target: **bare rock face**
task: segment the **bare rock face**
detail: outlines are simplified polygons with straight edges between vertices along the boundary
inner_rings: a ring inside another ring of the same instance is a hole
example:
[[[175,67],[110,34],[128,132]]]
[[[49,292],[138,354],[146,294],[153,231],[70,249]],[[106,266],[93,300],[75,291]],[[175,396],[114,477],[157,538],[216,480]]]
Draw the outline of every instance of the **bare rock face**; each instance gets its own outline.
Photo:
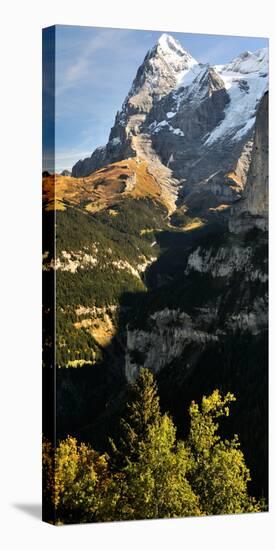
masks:
[[[231,231],[236,233],[248,230],[253,227],[257,227],[263,230],[267,230],[268,224],[268,91],[262,99],[258,109],[256,120],[254,140],[251,162],[247,177],[247,184],[245,188],[243,197],[235,206],[232,210],[229,226]]]
[[[191,316],[180,310],[170,310],[166,307],[164,310],[156,312],[150,316],[151,331],[137,330],[127,330],[127,346],[125,358],[125,376],[129,382],[133,382],[139,374],[140,366],[136,361],[136,356],[142,357],[143,362],[143,366],[157,373],[169,363],[183,354],[186,348],[191,342],[196,344],[199,347],[203,347],[207,342],[219,340],[216,335],[208,333],[207,328],[207,321],[212,318],[213,312],[207,310],[207,317],[203,311],[203,322],[201,317],[193,321]]]
[[[249,139],[244,145],[239,158],[238,159],[235,168],[235,174],[239,181],[243,182],[243,187],[245,187],[247,181],[247,177],[251,161],[252,150],[253,146],[253,139]]]
[[[82,177],[87,176],[97,169],[104,166],[105,154],[105,147],[100,147],[95,149],[91,156],[79,161],[73,166],[72,171],[72,177]]]

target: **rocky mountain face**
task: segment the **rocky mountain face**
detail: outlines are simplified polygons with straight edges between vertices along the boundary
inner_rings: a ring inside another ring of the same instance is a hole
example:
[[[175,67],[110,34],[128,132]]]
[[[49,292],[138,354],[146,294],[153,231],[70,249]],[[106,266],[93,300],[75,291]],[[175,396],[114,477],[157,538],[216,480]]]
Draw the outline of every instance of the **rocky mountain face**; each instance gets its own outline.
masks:
[[[147,54],[142,64],[139,68],[130,90],[122,106],[122,110],[117,113],[114,126],[111,130],[107,145],[96,149],[90,158],[79,162],[73,167],[72,175],[77,177],[87,175],[96,169],[111,162],[130,156],[135,156],[135,150],[132,146],[132,136],[140,132],[141,124],[156,102],[176,87],[183,73],[188,71],[198,63],[184,50],[178,42],[164,33],[155,46]]]
[[[204,349],[208,342],[217,343],[238,333],[247,333],[254,335],[265,333],[267,329],[267,240],[268,206],[268,91],[261,100],[257,111],[254,138],[249,145],[244,148],[236,167],[236,172],[245,170],[247,182],[241,199],[231,208],[229,222],[229,231],[214,226],[212,237],[208,237],[203,227],[197,231],[197,236],[190,246],[186,239],[182,239],[182,263],[176,277],[181,277],[176,283],[182,291],[181,301],[182,307],[176,309],[169,307],[169,298],[161,311],[154,308],[147,313],[147,325],[149,331],[127,328],[127,348],[125,368],[127,379],[133,382],[141,366],[135,360],[138,350],[143,354],[143,364],[157,373],[168,363],[185,356],[185,351],[192,342],[197,342],[195,361],[198,361],[198,349]],[[158,282],[158,291],[159,295],[171,285],[164,271]],[[208,289],[199,299],[195,285],[200,284],[203,288],[207,281]],[[192,298],[185,296],[187,287]]]
[[[258,227],[263,230],[267,230],[268,224],[268,92],[266,92],[260,103],[257,114],[255,128],[254,141],[252,153],[252,157],[247,178],[247,183],[242,198],[233,208],[229,223],[230,231],[239,233],[252,227]]]
[[[222,205],[227,206],[240,198],[245,184],[250,159],[256,111],[259,103],[267,87],[268,69],[268,55],[265,48],[254,53],[245,52],[226,65],[213,66],[199,63],[171,36],[164,34],[146,56],[136,75],[131,88],[116,118],[106,146],[96,149],[91,157],[78,162],[73,168],[72,175],[76,177],[85,176],[105,165],[134,156],[149,163],[151,172],[158,180],[170,202],[170,213],[181,205],[191,214],[209,216]]]

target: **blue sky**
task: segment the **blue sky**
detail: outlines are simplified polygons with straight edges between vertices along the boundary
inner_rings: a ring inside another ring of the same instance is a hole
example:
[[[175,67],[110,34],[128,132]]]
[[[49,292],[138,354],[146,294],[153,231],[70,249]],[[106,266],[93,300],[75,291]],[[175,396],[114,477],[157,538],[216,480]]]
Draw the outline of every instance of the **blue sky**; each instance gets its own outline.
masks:
[[[56,26],[56,103],[55,113],[56,121],[55,134],[56,172],[66,168],[70,169],[76,161],[89,155],[97,146],[105,144],[115,117],[130,87],[137,70],[147,52],[156,42],[162,33],[158,31],[144,31],[71,26]],[[188,34],[165,31],[173,36],[199,61],[213,64],[226,63],[246,49],[253,51],[261,47],[268,46],[268,41],[264,38],[232,37],[217,35]]]

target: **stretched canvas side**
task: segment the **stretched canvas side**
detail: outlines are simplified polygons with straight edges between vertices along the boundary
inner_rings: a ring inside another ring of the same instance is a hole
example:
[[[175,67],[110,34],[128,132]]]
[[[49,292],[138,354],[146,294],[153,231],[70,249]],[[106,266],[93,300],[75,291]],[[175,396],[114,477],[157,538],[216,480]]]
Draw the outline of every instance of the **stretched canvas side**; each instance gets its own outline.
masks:
[[[42,492],[42,520],[54,524],[56,519],[54,499],[47,498],[50,488],[54,493],[55,475],[55,469],[54,454],[56,446],[56,320],[56,304],[55,300],[56,284],[55,269],[43,270],[42,274],[43,302],[43,331],[42,402],[43,459]],[[43,118],[43,134],[42,138],[43,156],[43,196],[42,223],[43,261],[47,255],[55,260],[55,240],[56,236],[55,223],[55,210],[54,206],[55,200],[55,85],[56,53],[55,46],[56,28],[53,26],[42,30],[42,58],[43,94],[42,98]],[[45,206],[45,193],[48,193],[49,204]]]

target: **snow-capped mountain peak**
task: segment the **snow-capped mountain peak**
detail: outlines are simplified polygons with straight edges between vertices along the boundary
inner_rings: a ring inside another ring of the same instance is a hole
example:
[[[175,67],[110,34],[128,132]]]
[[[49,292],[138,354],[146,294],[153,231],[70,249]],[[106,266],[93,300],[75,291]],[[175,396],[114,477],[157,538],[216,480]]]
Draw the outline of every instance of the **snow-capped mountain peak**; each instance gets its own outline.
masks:
[[[183,48],[179,42],[175,38],[165,33],[160,36],[160,37],[151,52],[151,57],[159,56],[163,59],[166,64],[173,70],[177,85],[181,82],[183,78],[190,69],[198,64],[197,60],[193,58],[189,51]]]
[[[178,55],[182,57],[187,55],[191,57],[191,54],[181,46],[181,44],[175,38],[168,34],[164,33],[163,33],[158,40],[156,44],[156,49],[161,50],[164,55],[174,53],[174,55]]]
[[[124,101],[121,109],[117,114],[105,148],[94,152],[91,158],[78,163],[73,171],[74,176],[87,175],[98,168],[117,161],[132,157],[145,161],[161,186],[170,208],[174,207],[178,191],[183,185],[185,195],[195,193],[203,187],[204,193],[208,189],[210,197],[224,204],[239,198],[240,187],[245,183],[246,172],[258,105],[268,86],[268,50],[264,48],[253,52],[245,51],[227,64],[212,66],[207,63],[200,63],[171,35],[164,33],[147,53],[137,72],[130,90]],[[232,187],[225,184],[224,175],[233,172],[241,157],[241,182]],[[199,194],[195,201],[200,201]]]
[[[162,97],[168,94],[172,89],[176,88],[189,71],[198,64],[188,51],[183,48],[178,41],[168,34],[164,33],[160,37],[152,49],[149,50],[145,57],[143,62],[139,68],[130,90],[122,107],[122,119],[124,119],[124,113],[130,109],[131,113],[147,113],[152,107],[152,105]]]
[[[230,72],[237,72],[242,74],[259,73],[268,73],[268,48],[261,48],[254,52],[246,51],[242,53],[227,64],[223,66],[223,71]]]

